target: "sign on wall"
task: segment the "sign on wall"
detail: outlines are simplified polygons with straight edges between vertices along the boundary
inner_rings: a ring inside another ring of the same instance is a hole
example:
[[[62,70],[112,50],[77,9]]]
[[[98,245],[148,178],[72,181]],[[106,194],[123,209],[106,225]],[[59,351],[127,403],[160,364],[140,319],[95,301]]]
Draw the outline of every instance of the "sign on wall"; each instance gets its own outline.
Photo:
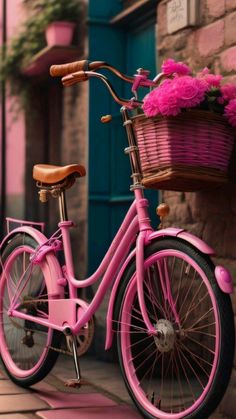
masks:
[[[189,26],[194,26],[198,24],[199,20],[199,0],[171,0],[167,5],[167,25],[168,33],[172,33]]]

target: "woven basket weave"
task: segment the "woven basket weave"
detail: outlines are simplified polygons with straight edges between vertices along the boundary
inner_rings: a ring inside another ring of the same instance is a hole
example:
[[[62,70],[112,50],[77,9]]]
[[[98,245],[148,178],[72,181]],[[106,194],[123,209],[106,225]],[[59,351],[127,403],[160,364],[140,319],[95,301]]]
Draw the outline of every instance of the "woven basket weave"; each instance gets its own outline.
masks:
[[[133,117],[133,125],[138,144],[143,178],[142,182],[145,187],[155,189],[161,189],[183,191],[195,191],[203,189],[207,189],[221,184],[227,181],[227,173],[228,165],[232,150],[235,134],[228,124],[223,116],[207,111],[193,110],[182,113],[174,117],[162,117],[148,118],[144,115],[140,115]]]

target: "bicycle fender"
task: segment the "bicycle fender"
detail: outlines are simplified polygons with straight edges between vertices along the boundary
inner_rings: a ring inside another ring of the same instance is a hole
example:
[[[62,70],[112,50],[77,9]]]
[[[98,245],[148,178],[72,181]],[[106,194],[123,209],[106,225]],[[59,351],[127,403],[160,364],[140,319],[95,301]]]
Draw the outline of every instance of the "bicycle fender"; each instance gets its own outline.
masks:
[[[195,247],[200,251],[205,254],[210,255],[214,255],[215,253],[213,249],[206,243],[203,240],[196,236],[182,229],[172,228],[168,228],[166,229],[160,230],[152,232],[148,237],[148,242],[163,237],[174,236],[179,238],[187,242]]]
[[[212,256],[215,254],[214,250],[207,244],[202,240],[194,235],[183,230],[180,230],[175,236],[189,243],[195,247],[203,253],[207,255]],[[232,277],[229,271],[224,267],[220,265],[215,267],[215,277],[219,287],[223,292],[229,294],[233,293],[233,282]],[[159,232],[153,232],[148,238],[152,240],[160,236],[155,233]],[[168,229],[163,230],[168,233]],[[173,233],[173,227],[170,232]],[[161,232],[160,229],[159,234]]]
[[[19,233],[25,233],[27,234],[37,241],[39,245],[41,245],[47,241],[47,239],[45,235],[38,230],[32,227],[26,226],[22,226],[12,230],[7,236],[5,236],[0,245],[0,250],[4,248],[7,244],[9,240],[10,240],[16,235]]]
[[[194,246],[200,251],[205,254],[210,255],[214,255],[214,250],[204,242],[204,241],[190,233],[186,232],[184,229],[172,228],[173,227],[154,231],[147,235],[146,245],[150,244],[152,241],[168,237],[177,237],[189,243]],[[116,278],[114,285],[111,292],[107,313],[106,324],[106,336],[105,349],[108,350],[112,345],[114,333],[112,329],[112,325],[114,314],[114,310],[117,293],[120,282],[126,270],[133,259],[135,259],[136,250],[134,249],[129,255],[122,266],[122,267]],[[219,282],[217,277],[216,275],[217,282]]]
[[[44,256],[47,261],[50,271],[51,276],[56,279],[51,283],[50,289],[50,293],[54,295],[58,295],[58,297],[63,298],[64,294],[64,287],[59,284],[60,280],[63,276],[63,274],[59,263],[56,257],[52,254],[48,254]],[[33,227],[27,226],[21,226],[11,231],[2,241],[0,245],[0,252],[2,251],[11,239],[15,236],[20,233],[24,233],[28,235],[34,239],[39,245],[42,245],[48,241],[47,237],[42,233],[38,230]]]

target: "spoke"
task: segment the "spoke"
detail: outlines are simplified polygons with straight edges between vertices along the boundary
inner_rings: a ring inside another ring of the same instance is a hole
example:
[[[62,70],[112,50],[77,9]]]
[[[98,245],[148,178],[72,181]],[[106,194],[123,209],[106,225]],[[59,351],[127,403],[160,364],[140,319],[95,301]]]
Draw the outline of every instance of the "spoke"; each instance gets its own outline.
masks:
[[[132,312],[130,313],[123,311],[122,313],[129,315],[133,318],[137,320],[142,323],[144,323],[144,321],[142,315],[139,317],[138,317],[133,314],[134,308],[133,306],[132,308]]]
[[[188,335],[188,339],[193,342],[200,346],[206,350],[208,351],[215,356],[215,354],[214,350],[211,349],[206,346],[198,341],[194,339],[189,336]]]
[[[164,357],[165,353],[163,351],[162,355],[161,370],[161,380],[160,395],[160,400],[162,400],[162,395],[164,384],[163,380],[164,372]]]
[[[130,326],[128,327],[134,328],[141,331],[145,331],[146,334],[149,331],[145,328],[141,327],[133,325],[133,324],[120,321],[118,321],[113,319],[113,323],[116,323],[121,324],[125,326]],[[132,333],[133,332],[129,330],[128,332]]]
[[[152,342],[140,352],[136,355],[133,357],[132,356],[132,361],[133,361],[141,355],[150,348],[151,348],[152,345],[155,344],[154,340],[152,340]]]
[[[196,378],[203,390],[204,390],[205,387],[204,386],[197,374],[189,361],[182,350],[180,346],[177,348],[180,350],[182,355],[185,360],[185,361],[188,365],[191,371],[192,371]]]
[[[185,332],[194,333],[200,334],[201,335],[208,336],[214,338],[216,338],[216,335],[214,334],[209,333],[200,331],[198,330],[192,329],[188,330],[190,329],[184,329]],[[208,327],[209,327],[209,325],[205,325]]]
[[[213,365],[213,363],[211,363],[208,361],[207,361],[203,358],[202,358],[194,352],[190,351],[190,350],[187,346],[182,343],[184,342],[179,342],[178,346],[179,345],[184,347],[182,348],[190,354],[192,354],[197,358],[202,361],[206,364],[210,366],[211,368]]]
[[[167,312],[168,313],[166,304],[167,300],[167,293],[165,281],[165,272],[163,276],[163,263],[160,263],[164,261],[158,261],[157,264],[157,266],[159,274],[161,286],[161,289],[163,294],[164,310],[165,316],[167,316]]]
[[[184,318],[181,319],[181,323],[184,324],[184,322],[188,317],[190,313],[194,310],[208,297],[209,297],[209,294],[207,290],[206,293],[200,300],[199,300],[197,304],[193,305],[190,307],[189,308],[186,313],[184,317]]]
[[[202,358],[198,356],[184,345],[185,344],[181,342],[181,344],[179,345],[183,346],[183,347],[190,355],[198,365],[203,371],[209,379],[210,374],[205,370],[205,369],[199,361],[200,360],[206,362],[208,365],[213,366],[213,364],[212,364],[207,361],[206,361]]]
[[[77,338],[77,342],[81,345],[83,344],[83,342],[79,336],[78,334],[76,337]]]
[[[147,394],[149,394],[149,391],[148,391],[153,375],[153,371],[154,373],[155,366],[158,360],[162,355],[162,353],[160,352],[158,353],[157,351],[155,358],[155,359],[152,366],[148,369],[140,381],[140,383],[147,374],[147,372],[148,374],[151,368],[151,372],[147,387]]]
[[[217,323],[215,322],[211,322],[213,323],[208,323],[200,326],[193,329],[192,326],[183,330],[186,332],[191,332],[191,333],[196,331],[197,332],[202,329],[207,328],[208,328],[215,325]],[[203,333],[202,331],[201,333]]]
[[[151,299],[149,294],[147,294],[144,290],[144,296],[148,298],[147,299],[152,303],[153,302],[157,308],[159,311],[163,313],[164,317],[166,316],[164,308],[159,304],[155,297],[156,296],[152,296],[154,297],[153,301]],[[154,317],[154,321],[156,321],[158,319],[158,315],[155,319]],[[148,313],[150,314],[149,310]]]
[[[183,300],[179,310],[179,316],[181,312],[183,307],[184,307],[185,303],[187,300],[189,294],[192,289],[193,284],[196,278],[194,277],[196,277],[196,273],[197,273],[195,269],[193,275],[190,285],[189,283],[188,285],[188,289],[186,293],[185,294],[184,300]],[[201,282],[199,288],[200,289],[203,283],[204,282]],[[194,293],[194,299],[197,294],[198,293]]]
[[[184,266],[185,262],[183,259],[182,262],[180,272],[180,280],[178,281],[178,285],[177,294],[175,302],[176,307],[177,307],[178,299],[179,299],[180,289],[182,289],[181,284],[182,286],[182,281],[184,270]],[[176,259],[175,257],[174,259]]]
[[[131,348],[138,344],[139,344],[145,341],[146,340],[151,338],[152,337],[148,335],[148,336],[145,337],[135,342],[128,346],[127,347],[127,348]]]
[[[147,284],[145,284],[149,292],[149,294],[145,293],[145,291],[144,290],[144,294],[151,302],[155,318],[156,319],[158,319],[158,316],[156,310],[155,305],[154,303],[156,299],[154,294],[153,289],[151,285],[150,274],[150,268],[148,271],[148,279],[149,285]],[[149,311],[148,312],[150,315]]]
[[[181,358],[178,347],[176,345],[176,348],[178,356],[182,369],[183,372],[185,376],[186,381],[190,390],[191,395],[192,393],[192,398],[195,403],[196,399],[195,401],[195,394],[194,396],[193,390],[191,385],[187,374]]]
[[[147,336],[147,330],[145,331],[138,331],[122,330],[123,331],[119,330],[112,329],[112,332],[116,333],[125,334],[123,333],[134,334],[146,334]]]
[[[173,364],[173,359],[172,361],[171,376],[172,377],[171,384],[171,414],[173,411],[173,377],[174,379],[173,371],[174,373]],[[171,359],[173,356],[173,351],[172,353],[171,356],[172,354]]]
[[[168,315],[169,316],[167,316],[169,320],[173,319],[175,323],[178,323],[179,325],[179,318],[176,308],[174,300],[172,293],[171,284],[171,279],[169,274],[168,263],[167,258],[164,258],[164,266],[165,278],[167,294],[167,300],[169,304],[167,311]]]
[[[149,354],[149,355],[145,360],[144,358],[144,362],[143,360],[141,364],[139,364],[139,366],[134,370],[136,371],[132,374],[136,374],[136,373],[140,368],[140,367],[144,365],[144,363],[148,361],[152,355],[153,356],[157,351],[157,349],[155,346],[155,350]]]
[[[25,281],[21,290],[19,290],[23,280],[24,276],[27,271],[24,272],[20,278],[16,288],[16,293],[11,302],[11,307],[14,306],[14,305],[19,298],[21,298],[20,296],[24,290],[27,285],[29,280],[31,277],[32,269],[31,269],[27,278]],[[31,266],[30,264],[29,267]],[[28,271],[28,268],[27,269]]]
[[[207,312],[196,321],[196,322],[189,326],[189,329],[193,328],[193,327],[199,323],[201,321],[207,317],[208,317],[208,316],[213,310],[213,306],[212,308],[207,311],[209,312]]]
[[[173,309],[173,307],[175,311],[175,309],[172,305],[174,301],[172,296],[171,289],[171,281],[169,273],[168,265],[168,261],[165,257],[163,261],[164,265],[164,273],[166,286],[167,296],[168,307],[166,303],[166,310],[167,314],[166,316],[169,320],[173,319],[174,312]]]
[[[185,409],[184,396],[182,385],[182,383],[180,377],[179,371],[179,367],[177,363],[176,357],[174,355],[174,363],[176,372],[176,376],[178,381],[178,385],[180,390],[179,394],[181,395],[182,403],[182,404],[180,402],[180,410],[178,411],[182,411],[181,407],[182,405],[184,409]]]

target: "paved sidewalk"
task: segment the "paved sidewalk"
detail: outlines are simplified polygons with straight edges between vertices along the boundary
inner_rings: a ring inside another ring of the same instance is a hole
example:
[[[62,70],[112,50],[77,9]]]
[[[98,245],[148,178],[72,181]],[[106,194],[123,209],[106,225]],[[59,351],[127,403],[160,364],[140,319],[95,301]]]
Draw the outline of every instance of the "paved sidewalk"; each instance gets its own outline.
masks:
[[[118,365],[97,361],[90,357],[82,357],[80,362],[81,370],[85,384],[79,389],[68,388],[63,385],[66,380],[75,376],[73,362],[71,357],[60,355],[56,365],[49,376],[41,382],[27,390],[19,387],[12,383],[6,376],[0,367],[0,419],[62,419],[63,415],[66,419],[141,419],[140,415],[134,407],[129,397],[123,382]],[[227,418],[219,414],[213,414],[210,419],[225,419]]]

